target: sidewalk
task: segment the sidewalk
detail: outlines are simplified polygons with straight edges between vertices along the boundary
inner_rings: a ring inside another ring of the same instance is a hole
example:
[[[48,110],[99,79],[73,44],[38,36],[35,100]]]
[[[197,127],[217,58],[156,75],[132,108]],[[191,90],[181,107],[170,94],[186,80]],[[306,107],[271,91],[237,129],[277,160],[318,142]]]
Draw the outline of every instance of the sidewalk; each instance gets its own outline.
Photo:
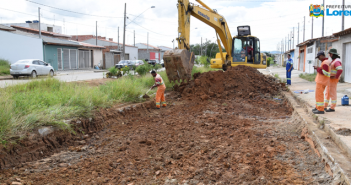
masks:
[[[345,95],[351,96],[351,83],[338,83],[337,90],[337,101],[336,112],[327,112],[324,114],[318,115],[319,118],[322,118],[326,121],[324,121],[326,129],[330,129],[329,131],[331,135],[335,135],[335,140],[333,139],[338,145],[348,152],[349,157],[351,157],[351,136],[351,118],[351,106],[341,106],[341,98]],[[302,94],[294,93],[294,91],[303,90],[315,90],[315,82],[310,82],[306,80],[299,78],[299,74],[302,73],[301,71],[293,70],[291,80],[293,85],[289,86],[292,93],[299,99],[303,100],[306,104],[308,108],[309,113],[313,114],[311,110],[315,107],[315,92],[311,92],[307,94]],[[280,78],[286,79],[285,68],[281,67],[280,68],[274,67],[269,68],[271,74],[278,74]],[[340,129],[344,130],[342,133]]]

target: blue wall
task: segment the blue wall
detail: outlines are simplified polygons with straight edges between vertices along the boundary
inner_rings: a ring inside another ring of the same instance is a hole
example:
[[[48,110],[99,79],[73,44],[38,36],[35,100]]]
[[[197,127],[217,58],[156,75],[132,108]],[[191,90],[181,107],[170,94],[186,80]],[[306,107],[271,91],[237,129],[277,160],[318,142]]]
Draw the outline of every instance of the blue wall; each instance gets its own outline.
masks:
[[[50,64],[55,70],[56,71],[58,70],[58,66],[57,49],[59,48],[64,49],[77,49],[77,47],[64,46],[58,45],[44,45],[43,48],[44,57],[44,61]],[[63,61],[63,56],[62,59]]]

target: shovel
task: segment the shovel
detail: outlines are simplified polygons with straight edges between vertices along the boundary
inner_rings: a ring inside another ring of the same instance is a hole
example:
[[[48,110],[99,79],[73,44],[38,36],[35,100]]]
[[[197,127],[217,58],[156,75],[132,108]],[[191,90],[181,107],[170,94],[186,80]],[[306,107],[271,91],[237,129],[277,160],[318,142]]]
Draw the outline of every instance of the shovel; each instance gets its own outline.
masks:
[[[144,99],[147,99],[151,97],[146,94],[151,90],[151,88],[142,96]]]

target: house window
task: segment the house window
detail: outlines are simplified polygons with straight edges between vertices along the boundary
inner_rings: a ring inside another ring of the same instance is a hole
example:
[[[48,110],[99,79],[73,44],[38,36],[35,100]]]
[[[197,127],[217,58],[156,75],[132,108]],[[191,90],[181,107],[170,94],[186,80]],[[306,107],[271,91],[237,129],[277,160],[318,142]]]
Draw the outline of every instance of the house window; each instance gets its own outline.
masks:
[[[309,53],[312,53],[313,49],[311,46],[310,49],[309,47],[307,52]]]
[[[47,27],[47,31],[49,32],[53,32],[53,27]]]

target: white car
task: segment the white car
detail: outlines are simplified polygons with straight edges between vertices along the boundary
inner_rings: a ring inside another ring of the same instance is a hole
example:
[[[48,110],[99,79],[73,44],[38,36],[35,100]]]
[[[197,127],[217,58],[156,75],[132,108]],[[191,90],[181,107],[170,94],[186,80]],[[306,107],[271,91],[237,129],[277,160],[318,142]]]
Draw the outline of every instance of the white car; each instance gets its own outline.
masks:
[[[54,77],[54,68],[49,64],[44,62],[44,61],[36,59],[27,59],[25,60],[20,60],[10,66],[10,74],[16,79],[20,76],[29,76],[33,78],[35,78],[39,75],[43,75],[47,76],[48,75],[52,77],[53,75]]]

